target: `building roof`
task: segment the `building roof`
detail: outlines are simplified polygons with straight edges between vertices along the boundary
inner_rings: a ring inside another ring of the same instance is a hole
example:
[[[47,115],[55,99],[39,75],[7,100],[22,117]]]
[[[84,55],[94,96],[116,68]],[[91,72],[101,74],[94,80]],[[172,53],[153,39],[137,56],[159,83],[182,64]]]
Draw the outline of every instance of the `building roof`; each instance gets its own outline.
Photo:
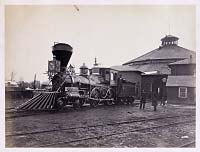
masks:
[[[168,64],[170,65],[176,65],[189,64],[196,64],[196,59],[194,56],[193,58],[189,58],[179,61]]]
[[[143,72],[141,71],[140,70],[135,68],[136,67],[125,65],[120,65],[116,66],[112,66],[109,68],[117,71],[126,72]]]
[[[160,63],[160,64],[153,63],[149,64],[145,64],[135,65],[131,65],[136,68],[137,66],[138,70],[139,70],[145,73],[146,72],[158,71],[157,72],[156,74],[167,74],[167,75],[171,74],[171,70],[167,65],[163,63],[164,64]]]
[[[168,77],[167,81],[166,86],[171,87],[196,87],[196,77],[192,75],[182,75],[180,76],[168,76]]]
[[[167,74],[167,75],[171,74],[171,70],[167,65],[163,63],[162,65],[162,63],[158,64],[153,63],[151,64],[144,64],[130,65],[132,66],[127,65],[115,66],[110,67],[111,69],[123,72],[128,72],[126,71],[131,72],[131,71],[134,72],[139,72],[146,73],[150,72],[151,74],[152,75],[163,74]],[[151,73],[152,71],[155,73]]]
[[[162,47],[161,47],[149,52],[150,53],[147,53],[137,58],[132,60],[125,63],[124,64],[124,65],[140,61],[150,60],[163,59],[182,59],[189,58],[191,54],[194,58],[195,54],[195,52],[181,47],[176,45],[167,45]]]

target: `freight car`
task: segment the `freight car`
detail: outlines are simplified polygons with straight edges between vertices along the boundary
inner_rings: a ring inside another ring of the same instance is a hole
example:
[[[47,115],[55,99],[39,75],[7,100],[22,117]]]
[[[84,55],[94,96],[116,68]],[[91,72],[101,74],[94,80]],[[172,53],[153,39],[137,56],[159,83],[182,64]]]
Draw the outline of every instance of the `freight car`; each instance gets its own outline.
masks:
[[[72,105],[76,109],[82,107],[86,103],[90,104],[91,107],[96,107],[101,104],[108,105],[116,104],[121,103],[125,103],[130,104],[134,102],[135,98],[134,92],[135,84],[127,81],[117,74],[113,74],[109,68],[99,67],[95,59],[94,67],[90,70],[84,63],[80,68],[80,74],[75,74],[74,69],[71,65],[67,67],[69,61],[71,57],[73,48],[69,45],[64,43],[56,43],[52,48],[53,57],[53,61],[48,61],[48,76],[51,81],[52,85],[52,92],[43,92],[39,94],[23,104],[16,108],[19,110],[44,110],[61,109],[67,105]]]

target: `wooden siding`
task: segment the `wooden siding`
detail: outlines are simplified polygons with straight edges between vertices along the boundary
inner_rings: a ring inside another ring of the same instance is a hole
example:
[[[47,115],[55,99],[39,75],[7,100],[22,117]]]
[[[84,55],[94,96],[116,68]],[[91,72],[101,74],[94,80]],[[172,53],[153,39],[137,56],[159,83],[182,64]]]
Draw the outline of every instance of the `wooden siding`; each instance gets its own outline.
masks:
[[[170,65],[171,70],[171,74],[174,75],[194,75],[196,67],[194,64],[189,64],[191,65]]]
[[[195,104],[196,97],[195,88],[187,87],[187,98],[180,98],[179,95],[179,87],[167,87],[167,99],[168,103],[183,104]]]

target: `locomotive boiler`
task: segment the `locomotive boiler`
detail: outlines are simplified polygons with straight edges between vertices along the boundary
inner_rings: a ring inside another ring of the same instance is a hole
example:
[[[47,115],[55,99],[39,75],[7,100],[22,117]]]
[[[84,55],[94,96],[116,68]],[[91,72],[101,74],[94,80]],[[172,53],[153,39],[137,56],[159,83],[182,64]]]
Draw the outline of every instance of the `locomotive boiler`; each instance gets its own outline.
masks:
[[[44,110],[61,109],[68,105],[72,105],[76,109],[80,108],[85,104],[90,104],[91,107],[96,107],[101,104],[110,105],[121,102],[126,103],[133,103],[135,97],[133,92],[134,84],[125,80],[120,76],[115,73],[111,72],[110,68],[99,67],[95,59],[94,67],[90,70],[84,63],[80,68],[80,73],[76,74],[72,65],[67,66],[73,52],[73,48],[69,45],[64,43],[56,43],[52,48],[53,60],[48,61],[48,75],[50,80],[52,84],[52,90],[50,91],[42,92],[35,96],[31,99],[18,107],[16,108],[19,110]]]

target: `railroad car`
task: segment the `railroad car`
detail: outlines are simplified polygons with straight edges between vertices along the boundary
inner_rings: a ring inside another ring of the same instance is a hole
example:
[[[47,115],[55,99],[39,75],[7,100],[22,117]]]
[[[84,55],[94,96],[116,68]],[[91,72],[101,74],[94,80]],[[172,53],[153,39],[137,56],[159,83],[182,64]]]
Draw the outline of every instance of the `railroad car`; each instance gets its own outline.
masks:
[[[85,104],[90,104],[91,107],[96,107],[101,104],[108,105],[123,103],[130,104],[134,102],[135,98],[134,90],[135,88],[135,84],[127,81],[120,76],[116,73],[111,72],[110,68],[100,67],[97,63],[95,57],[95,62],[94,67],[90,70],[84,63],[80,68],[80,73],[76,74],[73,65],[67,66],[72,54],[73,49],[70,45],[63,43],[55,43],[52,49],[53,56],[53,60],[48,61],[48,75],[50,80],[52,84],[52,91],[42,92],[35,96],[31,99],[18,107],[16,108],[19,110],[44,110],[61,109],[67,105],[72,105],[76,109],[80,108]]]

